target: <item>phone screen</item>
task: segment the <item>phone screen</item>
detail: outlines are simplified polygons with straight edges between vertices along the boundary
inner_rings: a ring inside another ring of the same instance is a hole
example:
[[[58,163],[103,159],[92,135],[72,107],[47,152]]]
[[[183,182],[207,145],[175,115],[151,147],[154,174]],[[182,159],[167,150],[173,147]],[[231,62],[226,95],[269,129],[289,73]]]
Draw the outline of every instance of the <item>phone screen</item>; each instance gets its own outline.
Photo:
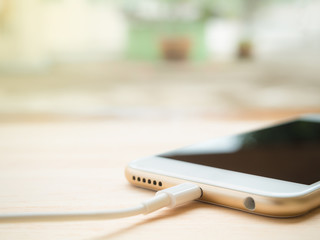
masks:
[[[162,157],[197,164],[239,172],[293,182],[310,185],[320,180],[320,122],[315,122],[304,120],[299,120],[282,124],[252,132],[210,140],[161,155]]]

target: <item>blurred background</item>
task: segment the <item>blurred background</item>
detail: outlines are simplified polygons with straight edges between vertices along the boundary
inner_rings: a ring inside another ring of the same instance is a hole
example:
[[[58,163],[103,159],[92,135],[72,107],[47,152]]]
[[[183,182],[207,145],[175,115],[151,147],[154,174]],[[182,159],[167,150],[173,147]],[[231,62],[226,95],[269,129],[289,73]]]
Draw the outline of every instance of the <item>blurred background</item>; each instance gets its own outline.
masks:
[[[263,1],[245,0],[103,0],[0,0],[0,121],[24,118],[84,117],[97,117],[170,118],[177,119],[242,115],[267,116],[269,111],[280,113],[287,111],[295,113],[320,112],[320,0],[267,0]]]

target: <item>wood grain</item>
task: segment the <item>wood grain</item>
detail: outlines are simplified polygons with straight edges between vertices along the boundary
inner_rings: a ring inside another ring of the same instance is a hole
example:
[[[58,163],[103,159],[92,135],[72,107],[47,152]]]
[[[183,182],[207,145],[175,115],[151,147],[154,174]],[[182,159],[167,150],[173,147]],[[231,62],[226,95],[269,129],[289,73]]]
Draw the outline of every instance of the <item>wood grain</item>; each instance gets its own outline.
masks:
[[[259,127],[269,123],[265,121],[211,121],[207,120],[183,121],[173,121],[103,120],[95,120],[59,122],[5,122],[0,124],[0,213],[12,212],[94,210],[120,208],[132,205],[152,196],[152,192],[129,185],[124,177],[124,167],[130,160],[165,151],[198,141],[216,136],[239,132]],[[320,226],[320,209],[317,209],[302,217],[286,219],[278,219],[258,216],[208,204],[196,202],[174,209],[164,209],[149,215],[109,221],[40,223],[0,223],[0,239],[93,239],[98,240],[113,239],[241,239],[318,239]]]

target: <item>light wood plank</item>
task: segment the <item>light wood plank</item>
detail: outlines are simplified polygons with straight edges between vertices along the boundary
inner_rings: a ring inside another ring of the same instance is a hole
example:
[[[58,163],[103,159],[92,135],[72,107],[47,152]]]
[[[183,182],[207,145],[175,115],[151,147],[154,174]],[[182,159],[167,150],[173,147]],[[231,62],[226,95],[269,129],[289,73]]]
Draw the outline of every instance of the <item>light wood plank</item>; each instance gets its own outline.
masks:
[[[94,210],[127,207],[153,196],[153,192],[131,186],[127,182],[123,173],[125,165],[133,159],[165,151],[198,141],[221,135],[239,132],[259,127],[269,123],[265,121],[211,121],[207,120],[185,121],[164,121],[94,120],[96,121],[64,122],[32,122],[0,123],[0,212],[59,211],[84,210]],[[196,202],[176,209],[164,209],[149,215],[109,221],[41,223],[13,223],[0,224],[0,239],[93,239],[98,240],[111,239],[242,239],[318,239],[320,226],[320,208],[302,217],[287,219],[278,219],[258,216],[208,204]]]

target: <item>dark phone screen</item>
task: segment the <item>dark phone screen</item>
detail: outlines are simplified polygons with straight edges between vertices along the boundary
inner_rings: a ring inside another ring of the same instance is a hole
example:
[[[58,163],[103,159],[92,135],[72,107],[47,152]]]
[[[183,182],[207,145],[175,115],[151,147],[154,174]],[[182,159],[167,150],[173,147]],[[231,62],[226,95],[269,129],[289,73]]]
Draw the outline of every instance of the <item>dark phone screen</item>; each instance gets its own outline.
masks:
[[[210,140],[161,155],[162,157],[218,168],[255,175],[293,182],[310,185],[320,180],[320,122],[315,122],[303,120],[299,120],[282,124],[252,132]]]

